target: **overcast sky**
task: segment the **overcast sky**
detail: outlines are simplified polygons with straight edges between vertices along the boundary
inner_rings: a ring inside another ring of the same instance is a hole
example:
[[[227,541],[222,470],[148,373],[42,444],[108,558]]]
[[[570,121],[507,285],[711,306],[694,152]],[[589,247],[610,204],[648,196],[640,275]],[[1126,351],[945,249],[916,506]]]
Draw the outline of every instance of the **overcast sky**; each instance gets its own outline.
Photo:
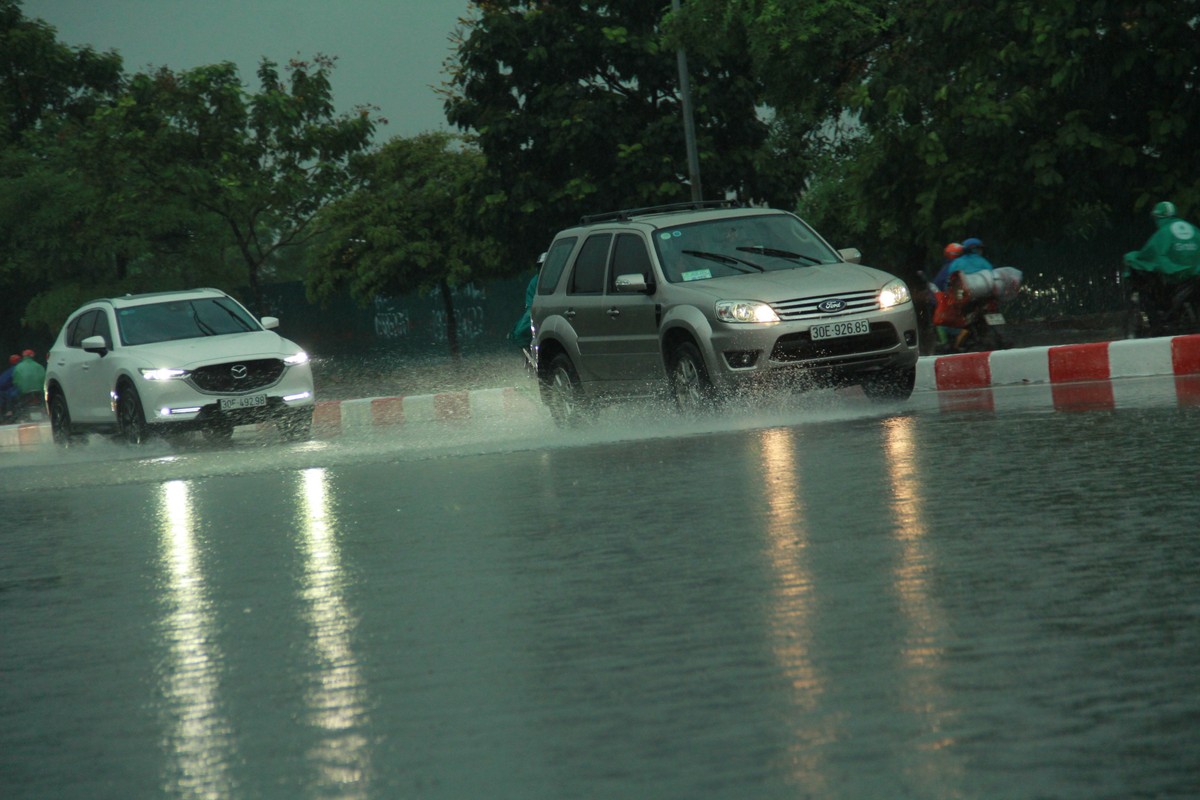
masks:
[[[333,98],[340,113],[363,104],[377,105],[389,124],[377,129],[376,141],[434,130],[447,130],[441,99],[433,90],[444,81],[443,65],[451,50],[449,39],[459,18],[467,14],[468,0],[23,0],[25,17],[40,18],[56,28],[60,42],[73,46],[89,45],[98,50],[117,50],[128,74],[163,65],[178,70],[227,61],[237,63],[244,85],[257,91],[256,67],[265,56],[282,66],[295,57],[306,59],[318,53],[338,57],[332,76]]]

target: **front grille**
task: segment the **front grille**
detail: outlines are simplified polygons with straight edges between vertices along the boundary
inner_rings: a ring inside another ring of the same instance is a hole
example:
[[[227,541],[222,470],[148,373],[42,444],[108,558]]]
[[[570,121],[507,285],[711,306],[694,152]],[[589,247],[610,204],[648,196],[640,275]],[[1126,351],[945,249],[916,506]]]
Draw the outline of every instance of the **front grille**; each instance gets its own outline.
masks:
[[[189,380],[199,391],[219,393],[245,393],[265,388],[277,382],[284,372],[284,363],[279,359],[257,359],[255,360],[235,361],[198,368],[190,373]],[[246,374],[242,377],[236,377],[235,373],[241,374],[239,367],[243,367]]]
[[[792,362],[843,357],[853,355],[870,354],[889,349],[897,345],[899,340],[894,326],[888,323],[872,323],[868,334],[813,341],[808,331],[781,336],[776,342],[771,354],[771,359],[780,362]]]
[[[879,310],[877,292],[872,290],[839,293],[787,300],[770,304],[782,321],[792,321],[830,318],[845,315]],[[846,304],[843,309],[832,314],[818,310],[818,305],[827,300],[842,300]]]

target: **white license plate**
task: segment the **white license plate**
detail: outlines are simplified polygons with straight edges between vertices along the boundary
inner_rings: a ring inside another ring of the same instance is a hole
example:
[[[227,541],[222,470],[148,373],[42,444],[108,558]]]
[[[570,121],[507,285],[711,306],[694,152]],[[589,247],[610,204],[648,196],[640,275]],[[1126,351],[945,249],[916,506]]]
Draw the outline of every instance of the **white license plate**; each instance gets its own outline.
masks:
[[[266,406],[267,402],[267,397],[264,393],[257,395],[253,395],[237,397],[221,398],[219,404],[221,411],[260,407]]]
[[[870,333],[870,323],[866,320],[854,320],[852,321],[836,322],[813,325],[809,330],[812,341]]]
[[[985,322],[992,326],[1005,325],[1006,321],[1002,313],[988,313],[984,315]]]

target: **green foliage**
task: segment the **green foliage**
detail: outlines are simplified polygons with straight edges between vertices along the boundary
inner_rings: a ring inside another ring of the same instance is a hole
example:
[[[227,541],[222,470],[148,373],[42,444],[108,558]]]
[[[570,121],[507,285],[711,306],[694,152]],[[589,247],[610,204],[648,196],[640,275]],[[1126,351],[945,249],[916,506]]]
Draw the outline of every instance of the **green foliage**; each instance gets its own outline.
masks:
[[[325,232],[319,245],[310,251],[307,287],[310,298],[327,300],[346,290],[364,305],[378,296],[425,293],[445,285],[454,287],[494,272],[499,264],[496,245],[480,227],[478,208],[486,202],[482,195],[483,157],[471,147],[462,147],[447,133],[431,133],[409,138],[395,138],[359,163],[362,186],[325,210],[319,221]]]
[[[559,228],[578,219],[582,213],[687,200],[690,194],[675,52],[663,28],[663,4],[631,0],[612,2],[526,2],[490,0],[473,4],[477,14],[463,29],[451,67],[446,106],[449,121],[472,134],[484,155],[495,201],[486,208],[490,227],[503,232],[512,273],[523,271]],[[758,86],[750,74],[743,42],[723,35],[723,44],[689,60],[703,188],[708,198],[734,193],[747,200],[785,197],[793,171],[788,161],[771,162],[767,126],[757,112]]]

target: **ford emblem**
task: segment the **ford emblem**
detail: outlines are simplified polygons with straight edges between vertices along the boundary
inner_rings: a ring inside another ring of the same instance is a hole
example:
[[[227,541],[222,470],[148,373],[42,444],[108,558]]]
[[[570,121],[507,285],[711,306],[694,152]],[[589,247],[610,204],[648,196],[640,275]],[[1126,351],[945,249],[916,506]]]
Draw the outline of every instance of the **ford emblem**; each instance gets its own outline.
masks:
[[[832,313],[844,310],[847,305],[846,301],[838,298],[823,300],[817,307],[819,311],[826,313]]]

